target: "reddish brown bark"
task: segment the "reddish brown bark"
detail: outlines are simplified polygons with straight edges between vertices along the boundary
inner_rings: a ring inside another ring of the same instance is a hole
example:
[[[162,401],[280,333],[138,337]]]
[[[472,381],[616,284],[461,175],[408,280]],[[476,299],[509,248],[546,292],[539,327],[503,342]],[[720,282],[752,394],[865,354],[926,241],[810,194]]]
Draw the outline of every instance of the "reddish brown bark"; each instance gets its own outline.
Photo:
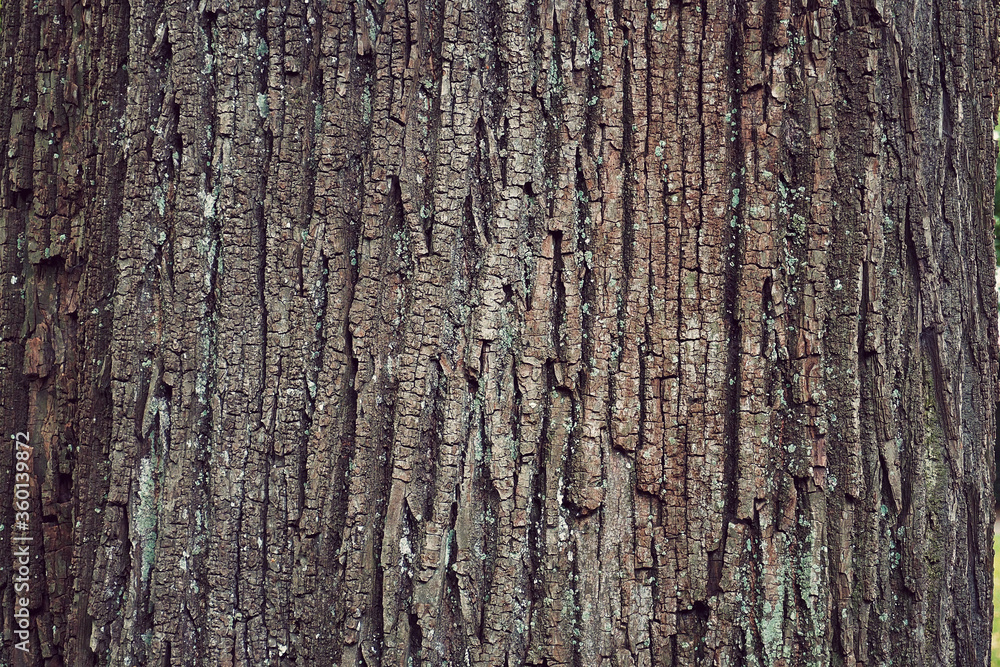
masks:
[[[15,628],[15,535],[32,536],[30,651],[5,632],[0,659],[13,664],[400,665],[985,665],[989,648],[997,348],[991,216],[995,150],[996,10],[991,2],[611,2],[218,2],[4,2],[0,48],[0,146],[0,406],[6,431],[31,434],[33,521],[21,532],[8,502],[0,511],[0,596],[6,628]],[[0,450],[0,489],[14,488],[14,449]]]

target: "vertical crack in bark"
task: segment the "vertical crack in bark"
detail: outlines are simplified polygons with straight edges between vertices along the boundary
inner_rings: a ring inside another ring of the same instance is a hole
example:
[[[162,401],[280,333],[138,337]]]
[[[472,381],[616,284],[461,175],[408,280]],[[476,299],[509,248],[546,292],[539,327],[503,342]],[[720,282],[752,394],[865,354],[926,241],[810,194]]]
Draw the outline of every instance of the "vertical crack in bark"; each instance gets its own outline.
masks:
[[[731,218],[729,224],[723,227],[723,265],[725,272],[724,295],[724,310],[726,317],[727,356],[725,371],[728,387],[724,389],[725,400],[723,481],[727,491],[722,516],[722,542],[711,556],[708,590],[709,596],[721,593],[721,581],[727,549],[730,523],[737,520],[737,509],[739,501],[740,419],[740,394],[743,386],[740,357],[743,336],[737,312],[741,307],[739,301],[739,288],[743,261],[742,248],[745,242],[741,231],[747,222],[742,215],[742,208],[730,205]],[[734,22],[727,32],[728,40],[727,48],[728,80],[731,98],[730,113],[736,115],[732,122],[739,123],[739,114],[744,104],[740,96],[746,85],[743,75],[745,44],[742,31],[746,21],[746,2],[736,4]],[[737,168],[743,169],[748,162],[742,136],[737,134],[731,150],[731,170],[730,189],[739,192],[746,192],[742,177],[737,175]],[[766,303],[770,297],[771,279],[766,278],[762,288],[762,300]]]

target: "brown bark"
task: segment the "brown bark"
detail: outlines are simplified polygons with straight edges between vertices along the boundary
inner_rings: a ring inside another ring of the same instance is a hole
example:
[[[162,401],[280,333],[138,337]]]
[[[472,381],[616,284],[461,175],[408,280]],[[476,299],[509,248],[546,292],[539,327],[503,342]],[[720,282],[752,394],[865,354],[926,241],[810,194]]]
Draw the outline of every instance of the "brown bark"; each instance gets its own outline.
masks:
[[[3,0],[0,94],[0,406],[5,432],[28,431],[32,448],[31,527],[18,534],[11,502],[0,508],[2,665],[980,665],[988,662],[998,356],[991,215],[995,151],[997,11],[990,1],[619,2],[219,2]],[[16,649],[15,538],[31,535],[30,652]],[[0,450],[0,489],[14,489],[14,447]]]

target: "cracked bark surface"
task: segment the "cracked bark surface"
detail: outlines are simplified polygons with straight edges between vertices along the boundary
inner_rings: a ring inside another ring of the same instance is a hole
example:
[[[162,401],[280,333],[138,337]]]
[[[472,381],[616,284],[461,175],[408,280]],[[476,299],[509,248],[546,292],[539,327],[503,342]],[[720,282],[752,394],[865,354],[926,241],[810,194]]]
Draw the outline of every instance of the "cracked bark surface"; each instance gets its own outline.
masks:
[[[1,664],[60,665],[985,665],[990,641],[995,414],[998,362],[992,221],[997,18],[992,2],[846,0],[701,2],[245,1],[3,1],[0,96],[0,412],[6,432],[29,431],[34,464],[31,652],[14,650],[11,528],[0,530]],[[0,450],[0,488],[13,489],[13,450]],[[12,526],[13,508],[3,502],[0,523]]]

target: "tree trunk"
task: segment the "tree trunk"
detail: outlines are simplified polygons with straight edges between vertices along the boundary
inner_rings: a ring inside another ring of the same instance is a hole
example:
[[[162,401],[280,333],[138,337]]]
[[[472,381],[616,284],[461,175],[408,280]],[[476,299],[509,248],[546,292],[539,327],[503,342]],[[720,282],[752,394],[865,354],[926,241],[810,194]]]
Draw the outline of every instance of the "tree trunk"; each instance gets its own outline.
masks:
[[[0,452],[0,487],[14,494],[1,510],[2,665],[604,665],[987,665],[992,607],[993,455],[998,358],[992,227],[997,9],[989,0],[866,0],[634,2],[292,0],[288,3],[4,0],[0,52],[0,298],[0,408],[6,436],[27,433]],[[28,520],[18,514],[18,488],[30,490]]]

